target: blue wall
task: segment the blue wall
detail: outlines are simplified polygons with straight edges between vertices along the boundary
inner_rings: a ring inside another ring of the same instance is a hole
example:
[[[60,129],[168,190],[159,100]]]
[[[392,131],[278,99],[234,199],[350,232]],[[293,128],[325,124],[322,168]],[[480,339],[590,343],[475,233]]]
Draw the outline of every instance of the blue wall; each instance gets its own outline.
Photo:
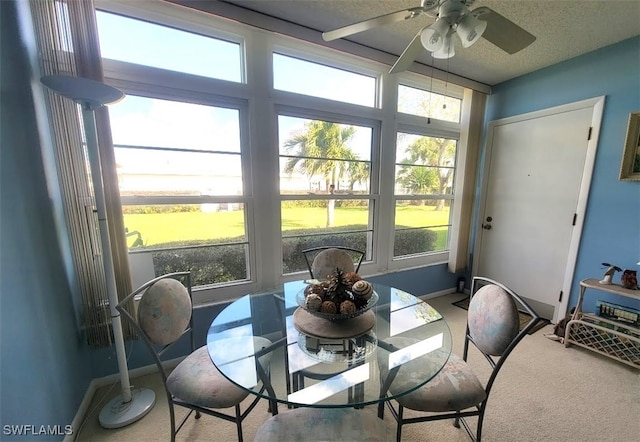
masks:
[[[600,136],[584,225],[569,303],[569,309],[576,304],[579,291],[579,281],[586,278],[601,277],[604,271],[601,262],[609,262],[623,268],[640,270],[640,266],[636,265],[640,259],[640,182],[619,181],[619,174],[629,113],[640,110],[640,36],[622,42],[495,86],[488,101],[487,121],[508,117],[599,96],[606,96]],[[585,309],[594,310],[596,299],[610,299],[639,308],[640,304],[629,299],[600,294],[586,298]],[[620,273],[614,276],[614,282],[619,282]]]
[[[56,230],[51,197],[48,193],[29,80],[31,76],[26,58],[27,52],[19,36],[16,3],[3,0],[0,4],[0,36],[2,59],[0,67],[1,127],[0,135],[1,247],[0,309],[1,313],[1,426],[18,424],[63,426],[70,424],[93,376],[89,363],[89,351],[77,327],[71,291]],[[12,440],[3,432],[2,440]]]

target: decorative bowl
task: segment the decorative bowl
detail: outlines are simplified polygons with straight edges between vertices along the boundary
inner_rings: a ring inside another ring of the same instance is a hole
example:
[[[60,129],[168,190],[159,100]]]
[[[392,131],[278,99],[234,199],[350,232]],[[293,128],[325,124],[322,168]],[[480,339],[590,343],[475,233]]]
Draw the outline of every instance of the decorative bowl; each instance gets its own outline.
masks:
[[[351,319],[359,316],[371,309],[371,308],[377,304],[379,296],[375,290],[372,293],[372,295],[365,306],[349,314],[339,314],[341,313],[331,314],[308,309],[306,306],[304,289],[298,292],[296,296],[296,301],[301,308],[313,315],[317,317],[333,321],[337,321]]]

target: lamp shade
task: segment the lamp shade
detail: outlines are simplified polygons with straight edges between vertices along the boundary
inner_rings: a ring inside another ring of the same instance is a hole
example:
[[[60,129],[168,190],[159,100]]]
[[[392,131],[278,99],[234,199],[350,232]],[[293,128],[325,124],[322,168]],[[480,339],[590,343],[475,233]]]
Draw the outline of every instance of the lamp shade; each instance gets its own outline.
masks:
[[[460,38],[463,47],[467,48],[474,44],[483,34],[487,26],[487,22],[479,20],[471,14],[466,14],[457,26],[456,32]]]
[[[445,19],[439,19],[430,26],[424,28],[420,36],[421,42],[424,48],[431,52],[438,51],[443,46],[445,37],[449,31],[449,26]]]
[[[93,80],[81,77],[61,75],[52,75],[41,78],[42,83],[59,94],[74,101],[79,102],[88,103],[93,109],[103,105],[116,103],[124,98],[125,94],[119,90],[103,83]]]
[[[438,59],[447,59],[452,57],[455,55],[454,42],[452,37],[452,33],[448,33],[443,40],[443,44],[440,49],[432,53],[432,57]]]

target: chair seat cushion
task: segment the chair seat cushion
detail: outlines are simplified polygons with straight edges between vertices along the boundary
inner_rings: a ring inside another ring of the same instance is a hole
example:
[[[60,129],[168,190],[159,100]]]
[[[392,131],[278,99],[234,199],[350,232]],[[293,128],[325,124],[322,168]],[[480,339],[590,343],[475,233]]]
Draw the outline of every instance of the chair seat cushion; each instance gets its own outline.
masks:
[[[398,403],[407,408],[420,411],[433,412],[460,411],[480,404],[486,397],[486,393],[481,383],[466,362],[455,354],[451,354],[447,363],[437,375],[423,386],[408,394],[397,398]],[[403,376],[402,371],[397,376]]]
[[[334,409],[324,408],[300,408],[283,412],[270,418],[258,428],[255,438],[255,442],[308,441],[355,441],[359,440],[366,441],[388,441],[395,440],[395,431],[384,421],[378,418],[376,414],[371,410],[343,408]]]
[[[212,362],[205,345],[196,350],[188,356],[172,371],[167,380],[167,387],[170,393],[178,399],[191,404],[213,409],[232,407],[239,403],[248,395],[247,391],[242,389],[231,382],[218,370]]]

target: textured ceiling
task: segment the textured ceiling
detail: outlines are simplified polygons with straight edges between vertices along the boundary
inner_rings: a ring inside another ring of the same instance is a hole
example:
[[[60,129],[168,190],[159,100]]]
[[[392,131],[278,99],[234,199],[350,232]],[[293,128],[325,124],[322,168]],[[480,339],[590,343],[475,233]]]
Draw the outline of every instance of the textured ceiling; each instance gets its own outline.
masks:
[[[483,39],[466,49],[462,48],[458,40],[456,44],[456,55],[448,60],[436,60],[435,67],[490,85],[494,85],[501,82],[554,64],[640,34],[640,0],[476,0],[470,9],[486,6],[506,17],[537,37],[534,43],[518,53],[510,55]],[[228,0],[233,4],[320,31],[326,31],[388,13],[420,5],[420,0],[260,0]],[[420,29],[434,20],[424,14],[414,19],[380,27],[350,36],[348,40],[399,56]],[[431,58],[426,51],[416,61],[430,65]]]

